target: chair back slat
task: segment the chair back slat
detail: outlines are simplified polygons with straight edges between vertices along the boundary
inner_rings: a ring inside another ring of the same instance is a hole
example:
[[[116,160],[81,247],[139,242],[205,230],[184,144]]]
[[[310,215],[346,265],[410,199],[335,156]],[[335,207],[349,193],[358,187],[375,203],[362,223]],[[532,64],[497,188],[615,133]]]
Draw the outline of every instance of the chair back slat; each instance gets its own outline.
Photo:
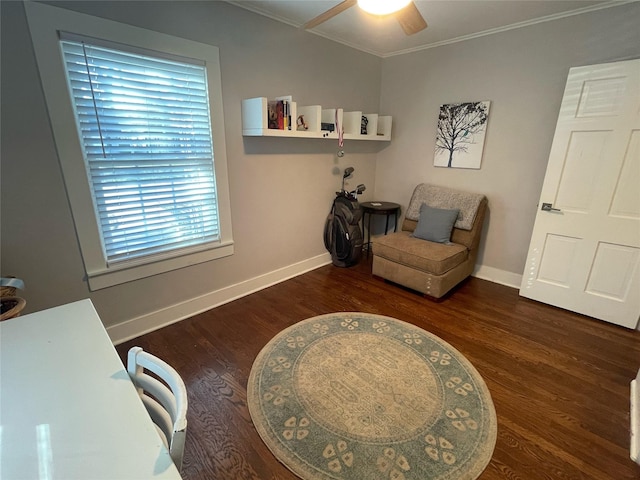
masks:
[[[187,425],[186,415],[188,406],[187,393],[183,380],[175,369],[165,362],[157,357],[144,351],[141,347],[132,347],[128,353],[127,370],[152,420],[157,427],[160,436],[164,435],[163,441],[168,447],[169,452],[177,468],[181,469]],[[145,370],[153,373],[157,378],[147,374]]]

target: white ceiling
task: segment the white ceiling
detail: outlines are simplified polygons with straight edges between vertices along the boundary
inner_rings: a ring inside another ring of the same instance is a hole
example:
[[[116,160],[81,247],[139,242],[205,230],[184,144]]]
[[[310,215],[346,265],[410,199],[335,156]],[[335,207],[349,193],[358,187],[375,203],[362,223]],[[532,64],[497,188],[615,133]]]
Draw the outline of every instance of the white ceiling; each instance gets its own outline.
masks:
[[[406,36],[393,16],[377,17],[366,13],[354,6],[310,31],[310,32],[366,52],[382,57],[397,55],[546,21],[627,3],[626,1],[538,0],[413,0],[428,24],[428,28],[411,36]],[[313,18],[341,2],[336,0],[227,0],[232,4],[296,27],[300,27]]]

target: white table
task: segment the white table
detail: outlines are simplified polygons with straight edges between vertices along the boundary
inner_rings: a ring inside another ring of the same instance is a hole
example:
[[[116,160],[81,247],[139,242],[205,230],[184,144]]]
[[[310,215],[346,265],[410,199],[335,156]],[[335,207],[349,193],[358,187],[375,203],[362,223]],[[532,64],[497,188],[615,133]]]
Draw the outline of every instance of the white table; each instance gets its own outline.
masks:
[[[180,475],[158,435],[90,300],[85,300],[0,322],[0,479],[7,480],[21,479],[106,480],[181,479]]]

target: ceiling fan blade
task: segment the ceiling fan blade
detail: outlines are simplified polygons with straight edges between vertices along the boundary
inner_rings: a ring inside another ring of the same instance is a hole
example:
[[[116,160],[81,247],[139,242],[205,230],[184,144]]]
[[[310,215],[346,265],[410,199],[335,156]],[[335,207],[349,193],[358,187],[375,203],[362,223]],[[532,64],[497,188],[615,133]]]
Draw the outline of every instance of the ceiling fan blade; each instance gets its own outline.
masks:
[[[413,2],[411,2],[403,9],[395,13],[396,18],[406,35],[412,35],[428,27],[426,22]]]
[[[309,21],[304,24],[304,29],[311,29],[341,13],[356,4],[358,0],[345,0],[337,5],[321,14]]]

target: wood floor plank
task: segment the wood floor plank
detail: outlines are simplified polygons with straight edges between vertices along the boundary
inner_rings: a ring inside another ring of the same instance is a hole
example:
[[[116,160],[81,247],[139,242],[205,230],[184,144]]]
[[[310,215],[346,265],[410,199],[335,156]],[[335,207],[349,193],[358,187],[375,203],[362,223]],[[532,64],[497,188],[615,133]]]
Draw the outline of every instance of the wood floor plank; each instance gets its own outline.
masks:
[[[629,459],[629,384],[640,366],[640,333],[522,298],[515,289],[471,277],[439,303],[371,276],[370,260],[350,268],[323,267],[117,346],[123,361],[130,346],[139,345],[172,364],[184,378],[189,396],[188,433],[182,474],[186,480],[224,479],[292,480],[298,478],[277,461],[254,430],[246,403],[246,386],[250,370],[257,353],[277,332],[308,317],[340,311],[359,311],[390,316],[414,324],[442,338],[464,354],[479,371],[491,391],[498,418],[498,439],[492,460],[479,479],[486,480],[521,480],[572,479],[615,480],[640,479],[640,468]]]

